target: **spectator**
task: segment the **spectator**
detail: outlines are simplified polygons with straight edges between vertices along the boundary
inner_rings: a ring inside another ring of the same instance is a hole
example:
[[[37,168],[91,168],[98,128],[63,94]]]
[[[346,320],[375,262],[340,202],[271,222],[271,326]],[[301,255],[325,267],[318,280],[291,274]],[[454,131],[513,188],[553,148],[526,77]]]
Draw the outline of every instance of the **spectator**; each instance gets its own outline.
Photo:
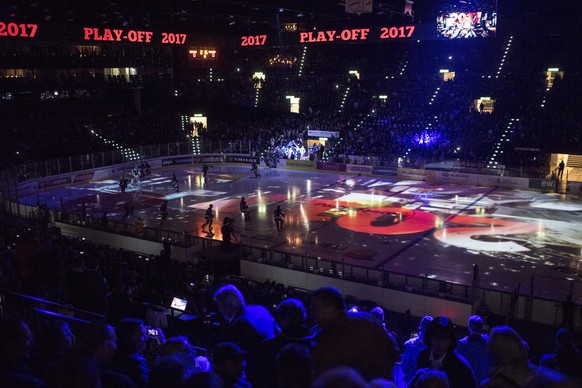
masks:
[[[326,371],[319,376],[312,385],[313,388],[332,388],[336,387],[349,388],[366,388],[367,384],[365,378],[354,368],[346,366],[337,366]]]
[[[348,314],[345,310],[345,306],[342,294],[338,289],[331,287],[324,287],[316,290],[312,293],[311,306],[315,320],[319,326],[319,331],[316,336],[314,355],[316,374],[320,374],[328,370],[341,365],[353,367],[367,379],[382,378],[391,379],[393,368],[400,358],[397,344],[393,337],[387,333],[378,321],[368,314],[362,313]]]
[[[257,350],[257,354],[249,364],[249,379],[253,383],[253,387],[271,387],[276,385],[276,371],[272,368],[273,360],[277,359],[277,355],[287,344],[294,343],[304,345],[310,353],[313,346],[313,338],[310,334],[309,329],[305,324],[306,317],[306,313],[302,302],[296,299],[286,299],[277,306],[276,313],[277,322],[282,331],[274,337],[266,340],[262,342]]]
[[[116,387],[131,388],[136,386],[130,377],[124,374],[115,372],[110,368],[117,349],[117,337],[114,328],[107,324],[91,324],[83,327],[78,337],[78,341],[76,347],[79,351],[92,354],[96,357],[100,370],[100,376],[103,388]]]
[[[147,338],[142,320],[130,318],[124,318],[119,323],[117,327],[118,347],[112,365],[114,371],[125,374],[131,378],[138,387],[143,387],[147,386],[150,370],[148,363],[142,354],[145,349]]]
[[[259,305],[253,306],[247,306],[241,293],[234,285],[228,284],[219,289],[214,295],[214,301],[217,303],[219,311],[227,322],[222,334],[223,341],[232,341],[246,351],[254,350],[263,340],[272,338],[277,330],[277,326],[274,319],[265,307]]]
[[[284,346],[282,350],[276,355],[276,380],[270,385],[264,385],[272,387],[275,386],[282,388],[299,388],[311,386],[314,374],[314,366],[310,348],[300,343],[292,342]]]
[[[178,359],[186,369],[184,373],[188,376],[196,370],[196,352],[190,343],[187,337],[183,336],[179,336],[177,337],[171,337],[165,341],[161,349],[161,357],[167,357],[172,356]]]
[[[488,379],[482,383],[482,387],[486,388],[523,386],[524,383],[535,374],[535,369],[530,363],[528,359],[528,351],[525,343],[516,331],[507,326],[501,326],[493,329],[490,333],[490,339],[488,347],[488,351],[491,359],[492,369]]]
[[[250,383],[245,378],[245,370],[246,364],[245,357],[247,353],[242,350],[239,346],[232,342],[221,342],[213,350],[214,371],[220,376],[222,383],[222,387],[227,388],[238,388],[251,387]]]
[[[99,314],[106,315],[109,307],[109,289],[106,280],[99,270],[100,260],[95,253],[90,255],[85,255],[84,268],[80,277],[80,281],[77,286],[75,301],[76,301],[75,307],[84,310],[93,312]]]
[[[446,373],[451,388],[466,388],[475,387],[475,377],[473,372],[467,361],[458,354],[455,349],[457,344],[454,325],[448,317],[441,316],[434,319],[429,325],[424,337],[424,342],[427,348],[421,351],[418,358],[417,365],[417,374],[422,373],[424,368],[440,370]]]
[[[31,331],[26,323],[17,319],[8,317],[1,317],[0,322],[0,386],[5,387],[45,387],[44,383],[30,371],[29,364],[33,340]]]
[[[46,381],[49,387],[70,388],[84,387],[91,388],[101,388],[103,385],[101,380],[99,363],[94,354],[74,350],[56,363],[51,369],[47,371]]]
[[[462,357],[466,359],[475,374],[478,383],[485,379],[488,376],[490,368],[490,362],[489,355],[487,352],[487,347],[489,340],[488,335],[482,333],[484,323],[480,316],[474,315],[469,318],[468,323],[469,336],[465,337],[457,342],[457,351]]]
[[[44,377],[48,371],[60,361],[66,357],[73,347],[74,337],[68,324],[63,321],[57,321],[46,324],[37,342],[36,350],[36,354],[33,361],[33,368],[38,376]]]
[[[408,340],[404,343],[404,352],[402,356],[402,361],[401,366],[404,373],[404,379],[406,383],[409,383],[414,375],[416,370],[417,359],[422,350],[426,349],[426,345],[424,343],[424,335],[429,325],[433,319],[431,316],[424,316],[421,320],[418,330],[418,335],[415,337]]]
[[[205,372],[199,372],[192,375],[185,381],[184,386],[192,388],[215,388],[222,387],[222,381],[220,377],[214,372],[207,371]]]
[[[161,299],[158,294],[152,297],[154,303],[148,303],[146,308],[145,321],[146,324],[154,328],[167,328],[168,326],[165,307],[161,303]]]
[[[438,370],[426,370],[417,378],[414,384],[410,388],[449,388],[449,381],[447,377],[446,373]]]
[[[571,333],[566,329],[563,328],[558,330],[555,336],[555,349],[552,353],[543,355],[540,361],[540,367],[545,367],[560,372],[569,377],[579,379],[582,383],[582,353],[575,345]]]
[[[16,264],[23,291],[28,293],[33,294],[38,286],[39,272],[38,268],[39,261],[38,261],[41,248],[38,239],[33,238],[28,231],[16,241],[14,249],[14,257]]]
[[[156,361],[152,366],[149,378],[149,386],[159,388],[176,388],[181,387],[181,385],[186,376],[187,367],[179,357],[175,356],[165,356]]]
[[[535,373],[535,374],[527,379],[522,388],[578,388],[581,386],[579,380],[571,380],[567,379],[567,377],[560,373],[546,368],[539,368]]]
[[[383,328],[388,332],[386,325],[384,321],[384,312],[382,308],[378,306],[375,306],[370,312],[370,313],[372,316],[373,317],[380,322]]]

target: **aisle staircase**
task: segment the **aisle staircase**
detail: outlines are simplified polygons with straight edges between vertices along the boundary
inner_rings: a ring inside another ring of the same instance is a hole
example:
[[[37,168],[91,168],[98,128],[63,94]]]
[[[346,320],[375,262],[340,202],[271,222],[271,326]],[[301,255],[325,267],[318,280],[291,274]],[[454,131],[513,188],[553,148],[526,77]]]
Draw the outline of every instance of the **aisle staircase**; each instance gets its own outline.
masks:
[[[510,140],[514,132],[516,125],[521,121],[517,118],[510,118],[504,126],[504,129],[496,143],[494,144],[493,149],[487,162],[487,168],[501,168],[500,162],[502,155],[507,149],[507,144]]]
[[[121,153],[123,157],[129,161],[136,161],[144,158],[136,151],[130,148],[126,148],[115,141],[106,138],[97,132],[93,129],[90,129],[90,133],[94,136],[101,140],[103,143],[108,145],[112,147]]]

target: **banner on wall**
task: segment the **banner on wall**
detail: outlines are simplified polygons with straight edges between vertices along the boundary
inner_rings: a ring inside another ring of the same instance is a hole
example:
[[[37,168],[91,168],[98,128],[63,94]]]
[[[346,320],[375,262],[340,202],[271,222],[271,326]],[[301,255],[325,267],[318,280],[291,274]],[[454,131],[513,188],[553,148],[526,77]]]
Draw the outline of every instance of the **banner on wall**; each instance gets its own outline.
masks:
[[[517,188],[528,188],[530,178],[510,177],[502,176],[478,175],[479,184],[487,186],[499,186]]]
[[[567,183],[567,192],[574,193],[582,193],[582,182],[571,181]]]
[[[398,177],[423,180],[433,180],[435,176],[435,171],[431,170],[416,169],[408,168],[398,168]]]
[[[257,157],[250,156],[236,155],[225,155],[225,162],[228,163],[241,163],[250,164],[255,163],[259,164],[261,158]]]
[[[346,167],[346,172],[354,173],[359,174],[364,174],[369,175],[373,173],[373,167],[368,165],[359,165],[347,164]]]
[[[38,188],[42,190],[46,188],[70,184],[72,180],[71,176],[63,176],[65,177],[60,177],[38,182]]]
[[[125,165],[113,166],[111,170],[113,174],[115,174],[121,172],[131,171],[134,165],[128,164]]]
[[[285,162],[287,167],[290,167],[300,169],[315,169],[316,167],[316,163],[315,161],[303,160],[298,160],[286,159]]]
[[[223,163],[224,159],[225,158],[221,155],[196,155],[192,157],[193,164],[194,163]]]
[[[530,178],[529,181],[529,188],[542,189],[540,190],[554,191],[556,190],[557,184],[556,180],[548,179],[536,179]]]
[[[345,172],[346,170],[346,164],[327,162],[317,162],[317,170],[332,171],[338,171]]]
[[[162,159],[162,166],[180,165],[191,164],[192,164],[193,160],[192,156],[188,156],[184,157],[180,157],[167,159]]]
[[[93,180],[94,173],[92,170],[91,172],[87,172],[78,174],[75,175],[73,179],[73,183],[76,183],[90,181],[92,178]]]
[[[309,137],[322,138],[326,138],[339,137],[339,132],[335,131],[314,130],[308,130],[308,135]]]
[[[394,177],[398,175],[398,171],[397,168],[393,167],[385,166],[373,166],[373,174],[377,175],[390,176]]]
[[[434,171],[434,177],[437,181],[442,182],[449,182],[463,184],[477,184],[478,182],[477,176],[473,174],[453,172],[439,171]]]

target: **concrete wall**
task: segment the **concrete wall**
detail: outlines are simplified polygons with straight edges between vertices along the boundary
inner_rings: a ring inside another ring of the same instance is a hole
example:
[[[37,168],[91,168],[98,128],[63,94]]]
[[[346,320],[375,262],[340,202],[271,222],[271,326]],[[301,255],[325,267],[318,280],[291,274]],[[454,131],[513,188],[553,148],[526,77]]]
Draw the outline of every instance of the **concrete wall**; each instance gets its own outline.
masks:
[[[241,261],[241,275],[261,282],[265,280],[275,281],[286,285],[311,290],[326,286],[334,286],[341,290],[344,295],[356,295],[359,300],[371,300],[389,310],[403,313],[409,309],[413,315],[418,316],[428,315],[435,316],[444,315],[450,317],[455,324],[465,325],[471,313],[471,305],[457,302],[394,290],[333,278],[268,265],[249,261]]]
[[[159,255],[163,248],[162,243],[156,242],[108,232],[90,229],[64,223],[57,222],[55,226],[59,228],[64,236],[76,238],[83,238],[93,243],[108,246],[112,248],[129,250],[147,255]],[[182,261],[192,261],[194,257],[200,249],[200,246],[196,245],[188,248],[176,246],[172,246],[172,259]]]

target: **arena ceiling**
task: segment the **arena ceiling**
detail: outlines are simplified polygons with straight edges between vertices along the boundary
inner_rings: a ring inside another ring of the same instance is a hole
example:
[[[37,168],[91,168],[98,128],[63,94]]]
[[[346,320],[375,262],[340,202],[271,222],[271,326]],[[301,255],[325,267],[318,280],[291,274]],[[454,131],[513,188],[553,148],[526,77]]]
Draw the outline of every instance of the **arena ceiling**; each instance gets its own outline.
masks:
[[[372,0],[373,10],[370,14],[351,14],[345,12],[345,2],[352,2],[356,0],[91,0],[0,0],[0,22],[23,22],[51,24],[59,28],[88,25],[105,27],[144,28],[165,30],[172,28],[179,32],[206,34],[237,35],[246,33],[267,32],[276,29],[280,24],[291,23],[315,24],[323,22],[344,22],[348,20],[375,21],[383,22],[392,18],[402,18],[406,2],[413,3],[414,23],[432,21],[438,9],[445,4],[490,1],[496,0]],[[562,15],[580,15],[572,10],[580,8],[580,0],[561,0],[548,9],[547,0],[497,0],[497,4],[498,12],[517,19],[534,16],[546,17],[550,13]]]
[[[7,22],[16,19],[23,21],[68,24],[79,24],[96,23],[104,27],[109,26],[165,28],[169,26],[184,31],[202,33],[235,34],[253,29],[267,29],[275,27],[281,23],[304,23],[341,20],[357,18],[386,17],[402,15],[405,0],[373,0],[373,14],[360,15],[345,13],[345,2],[354,0],[254,0],[250,1],[238,0],[105,0],[10,0],[0,5],[0,19]]]

